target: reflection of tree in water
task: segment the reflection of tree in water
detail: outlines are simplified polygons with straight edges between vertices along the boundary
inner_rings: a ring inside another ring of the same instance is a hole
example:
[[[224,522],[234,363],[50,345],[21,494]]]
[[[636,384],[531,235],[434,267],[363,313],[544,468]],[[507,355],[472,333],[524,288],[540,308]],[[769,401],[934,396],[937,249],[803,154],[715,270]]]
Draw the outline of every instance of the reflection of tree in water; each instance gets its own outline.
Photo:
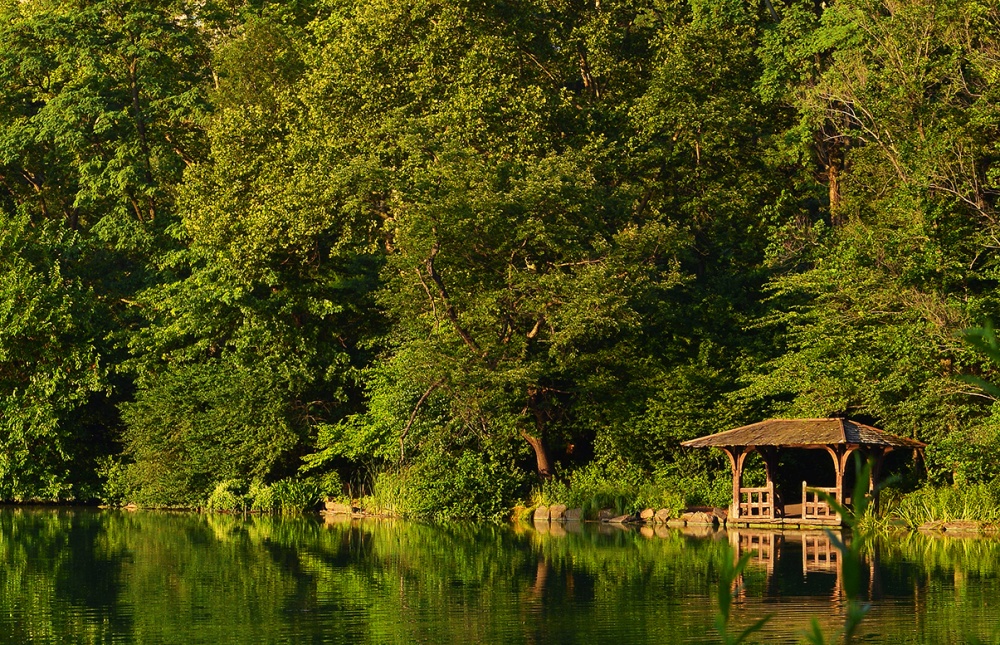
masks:
[[[110,546],[109,533],[115,527],[101,515],[95,512],[18,508],[0,511],[0,591],[7,620],[2,623],[0,641],[25,643],[37,639],[39,634],[87,634],[90,640],[110,641],[132,632],[131,615],[117,604],[123,587],[121,570],[129,555]]]
[[[744,574],[742,595],[735,609],[745,617],[777,612],[766,638],[794,642],[813,614],[837,623],[840,608],[837,563],[820,540],[807,542],[791,533],[751,534],[747,532],[688,534],[663,528],[645,531],[573,525],[536,529],[492,525],[351,521],[327,525],[313,518],[238,517],[156,513],[107,513],[103,512],[0,510],[0,591],[6,612],[0,616],[0,642],[24,642],[35,639],[75,642],[332,642],[353,643],[418,642],[700,642],[713,621],[714,607],[709,595],[728,540],[758,553]],[[912,633],[914,612],[921,612],[919,642],[945,642],[961,629],[984,634],[997,617],[996,598],[1000,597],[1000,543],[913,537],[874,542],[868,561],[868,589],[875,602],[871,623],[882,635]]]
[[[59,562],[54,580],[56,597],[105,615],[112,620],[116,619],[114,608],[122,587],[121,572],[123,563],[129,558],[127,553],[109,549],[104,539],[109,526],[93,513],[70,513],[68,526],[64,527],[65,533],[59,536],[58,544],[50,544],[55,549],[50,556]]]
[[[524,642],[529,643],[543,643],[562,642],[569,634],[576,633],[573,629],[561,624],[560,616],[575,616],[580,609],[593,602],[596,596],[594,576],[585,570],[577,570],[571,561],[561,560],[553,562],[537,544],[532,552],[536,554],[537,560],[534,577],[522,593],[521,607]],[[553,535],[564,538],[568,533],[557,531]]]

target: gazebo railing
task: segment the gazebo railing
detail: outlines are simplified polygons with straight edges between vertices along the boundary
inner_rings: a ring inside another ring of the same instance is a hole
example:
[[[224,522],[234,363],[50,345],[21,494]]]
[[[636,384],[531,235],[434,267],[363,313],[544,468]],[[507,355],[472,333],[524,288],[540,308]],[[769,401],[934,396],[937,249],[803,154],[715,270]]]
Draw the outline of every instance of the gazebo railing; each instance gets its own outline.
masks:
[[[740,487],[739,519],[743,520],[764,519],[774,519],[774,487],[773,482],[769,482],[765,487]]]
[[[814,487],[808,486],[804,480],[802,484],[803,496],[803,519],[839,519],[837,513],[820,497],[820,493],[825,493],[835,499],[838,503],[842,503],[839,490],[835,487]]]

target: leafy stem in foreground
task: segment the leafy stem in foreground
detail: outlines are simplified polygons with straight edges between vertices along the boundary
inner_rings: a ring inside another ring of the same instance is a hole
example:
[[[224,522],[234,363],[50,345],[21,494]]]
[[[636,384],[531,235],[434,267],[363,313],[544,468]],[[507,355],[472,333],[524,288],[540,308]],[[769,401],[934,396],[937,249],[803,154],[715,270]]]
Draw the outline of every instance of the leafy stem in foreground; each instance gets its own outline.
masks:
[[[830,640],[826,640],[818,621],[813,619],[810,630],[805,634],[808,642],[817,645],[834,642],[839,634],[843,634],[843,643],[852,643],[858,627],[870,608],[869,604],[861,601],[862,583],[862,551],[871,536],[861,528],[861,521],[865,515],[871,502],[871,497],[867,488],[874,463],[870,460],[862,464],[856,452],[854,457],[857,474],[852,496],[853,508],[849,508],[834,497],[823,491],[813,491],[841,517],[851,530],[852,538],[849,545],[831,530],[827,529],[826,533],[841,556],[843,588],[848,601],[844,627],[831,635]]]
[[[717,590],[717,601],[719,610],[715,619],[715,625],[725,645],[737,645],[745,642],[749,636],[761,630],[770,619],[772,615],[764,616],[738,633],[730,633],[729,626],[733,596],[738,587],[736,583],[753,554],[747,552],[734,563],[733,552],[731,548],[726,550],[720,570],[720,575]]]

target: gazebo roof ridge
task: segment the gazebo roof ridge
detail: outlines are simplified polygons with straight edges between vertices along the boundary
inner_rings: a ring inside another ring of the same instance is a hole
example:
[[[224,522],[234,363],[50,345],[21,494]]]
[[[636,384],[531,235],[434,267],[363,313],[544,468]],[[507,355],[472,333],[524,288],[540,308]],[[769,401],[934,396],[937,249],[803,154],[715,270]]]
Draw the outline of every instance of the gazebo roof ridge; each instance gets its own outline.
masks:
[[[874,427],[841,417],[825,418],[789,419],[771,419],[710,435],[682,442],[682,446],[695,448],[733,446],[777,446],[790,447],[848,445],[893,448],[904,448],[923,449],[925,444],[918,441],[890,434]]]

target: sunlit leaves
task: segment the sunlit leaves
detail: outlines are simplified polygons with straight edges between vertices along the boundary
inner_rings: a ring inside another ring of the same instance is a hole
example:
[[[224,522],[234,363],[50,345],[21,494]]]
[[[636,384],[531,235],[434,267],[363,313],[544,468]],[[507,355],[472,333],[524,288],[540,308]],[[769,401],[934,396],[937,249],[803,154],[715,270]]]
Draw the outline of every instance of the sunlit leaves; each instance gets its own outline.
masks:
[[[64,272],[63,264],[71,264],[79,251],[79,238],[56,222],[32,227],[27,217],[0,214],[0,499],[18,499],[68,497],[74,496],[73,484],[87,464],[76,460],[80,453],[69,417],[86,403],[90,395],[107,387],[106,374],[95,345],[99,331],[87,288]]]

